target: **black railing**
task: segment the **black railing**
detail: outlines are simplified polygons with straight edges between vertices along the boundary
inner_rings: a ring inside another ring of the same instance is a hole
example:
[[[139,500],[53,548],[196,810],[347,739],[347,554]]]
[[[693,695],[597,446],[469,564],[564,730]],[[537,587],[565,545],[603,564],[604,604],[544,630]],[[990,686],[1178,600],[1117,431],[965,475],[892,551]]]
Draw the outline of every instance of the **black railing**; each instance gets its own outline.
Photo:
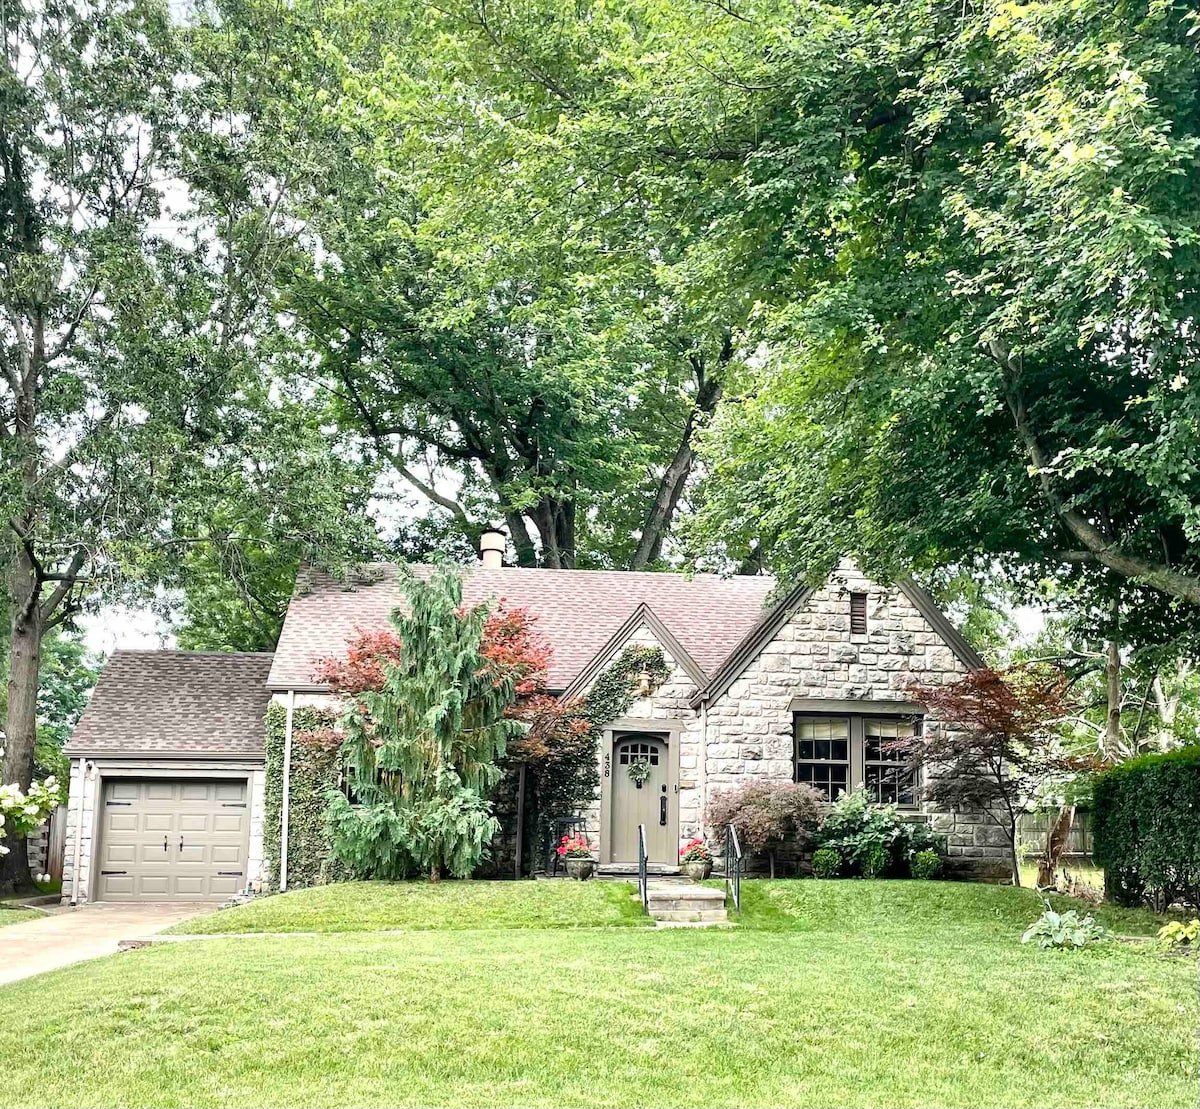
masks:
[[[731,823],[726,830],[724,858],[725,866],[726,897],[732,899],[734,910],[740,912],[740,889],[743,861],[743,854],[735,827]]]
[[[638,824],[638,890],[644,912],[648,912],[648,895],[647,872],[648,853],[646,843],[646,830],[644,824]]]

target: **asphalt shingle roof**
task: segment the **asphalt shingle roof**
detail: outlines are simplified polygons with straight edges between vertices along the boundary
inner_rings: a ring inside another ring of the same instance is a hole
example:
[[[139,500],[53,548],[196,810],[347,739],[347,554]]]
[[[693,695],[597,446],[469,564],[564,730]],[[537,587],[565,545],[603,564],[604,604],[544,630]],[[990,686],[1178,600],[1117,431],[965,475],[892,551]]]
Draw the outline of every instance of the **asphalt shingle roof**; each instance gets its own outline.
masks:
[[[490,569],[477,566],[466,569],[463,600],[475,604],[495,597],[509,608],[525,607],[536,618],[535,627],[553,649],[548,685],[553,689],[565,689],[642,602],[650,608],[708,676],[712,674],[761,617],[775,581],[765,576],[722,577],[642,572],[566,570],[512,568]],[[389,613],[402,601],[396,566],[376,563],[345,583],[323,572],[302,571],[285,620],[267,683],[275,690],[315,686],[314,666],[322,658],[341,655],[355,631],[386,627]],[[419,573],[428,573],[428,567],[413,567]]]
[[[271,695],[266,684],[272,661],[270,653],[237,653],[119,650],[110,657],[82,717],[66,747],[67,754],[109,753],[263,755],[264,719]]]

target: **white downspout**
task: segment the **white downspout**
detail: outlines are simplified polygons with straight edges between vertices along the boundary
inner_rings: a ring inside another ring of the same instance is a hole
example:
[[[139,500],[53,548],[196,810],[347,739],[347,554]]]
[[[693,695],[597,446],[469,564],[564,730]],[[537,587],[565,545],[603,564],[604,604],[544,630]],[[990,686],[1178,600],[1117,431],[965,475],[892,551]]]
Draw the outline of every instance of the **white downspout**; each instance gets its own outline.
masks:
[[[280,861],[279,891],[284,893],[287,888],[288,864],[288,844],[290,797],[290,778],[295,700],[295,690],[288,690],[287,700],[284,745],[282,794],[281,805]]]
[[[708,703],[706,699],[701,702],[700,709],[701,733],[701,756],[699,760],[700,782],[700,827],[702,836],[706,836],[706,818],[708,803],[707,774],[708,770],[708,746],[707,737]]]
[[[82,757],[77,760],[78,765],[79,799],[77,807],[74,849],[73,875],[71,904],[76,906],[79,902],[81,845],[84,808],[84,793],[86,789],[86,763]]]

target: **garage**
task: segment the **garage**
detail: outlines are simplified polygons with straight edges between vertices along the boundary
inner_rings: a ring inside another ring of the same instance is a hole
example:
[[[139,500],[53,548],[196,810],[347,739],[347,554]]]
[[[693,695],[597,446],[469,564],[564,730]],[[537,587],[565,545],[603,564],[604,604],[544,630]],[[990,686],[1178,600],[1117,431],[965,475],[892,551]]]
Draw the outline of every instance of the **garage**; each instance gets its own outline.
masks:
[[[71,761],[63,872],[63,902],[219,902],[264,888],[265,758],[265,716],[271,697],[267,684],[272,655],[260,653],[119,650],[110,657],[65,751]]]
[[[249,830],[248,781],[191,779],[108,780],[104,785],[100,833],[100,859],[94,898],[106,901],[151,900],[226,900],[245,886]]]

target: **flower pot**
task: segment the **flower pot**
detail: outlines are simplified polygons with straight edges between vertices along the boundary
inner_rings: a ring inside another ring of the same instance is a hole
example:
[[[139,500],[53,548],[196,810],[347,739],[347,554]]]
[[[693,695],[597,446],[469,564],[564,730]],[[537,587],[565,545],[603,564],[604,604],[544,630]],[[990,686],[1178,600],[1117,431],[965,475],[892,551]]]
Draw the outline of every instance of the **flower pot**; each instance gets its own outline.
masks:
[[[682,865],[682,869],[685,875],[690,879],[694,881],[700,881],[706,879],[711,875],[712,869],[712,862],[710,858],[709,860],[687,862]]]
[[[566,869],[569,876],[578,880],[586,880],[592,876],[594,869],[594,860],[589,857],[568,857],[565,861]]]

